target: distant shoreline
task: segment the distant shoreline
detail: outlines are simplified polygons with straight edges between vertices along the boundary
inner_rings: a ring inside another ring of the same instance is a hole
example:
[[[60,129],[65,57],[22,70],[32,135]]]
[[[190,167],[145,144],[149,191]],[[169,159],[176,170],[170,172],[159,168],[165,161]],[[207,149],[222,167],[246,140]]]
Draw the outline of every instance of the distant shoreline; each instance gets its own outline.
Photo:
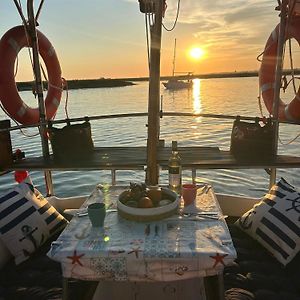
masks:
[[[123,78],[113,79],[109,78],[93,79],[88,79],[68,80],[67,82],[69,90],[74,89],[97,88],[104,88],[111,87],[109,88],[117,87],[121,87],[135,85],[134,81],[135,82],[143,81],[147,81],[150,79],[147,77],[138,77],[134,78]],[[177,78],[182,80],[199,78],[200,79],[226,78],[251,77],[258,77],[258,71],[245,71],[243,72],[228,72],[220,73],[198,74],[188,75],[174,76]],[[33,82],[18,82],[17,84],[18,90],[23,91],[31,91],[33,87]],[[169,80],[172,76],[161,76],[160,81]],[[293,74],[300,74],[300,69],[295,69]],[[289,70],[282,72],[286,75],[290,75],[291,71]]]
[[[258,71],[244,71],[242,72],[226,72],[218,73],[198,74],[176,76],[174,76],[178,79],[184,80],[189,79],[196,79],[194,78],[203,79],[224,78],[228,78],[247,77],[258,77],[259,73]],[[136,82],[137,81],[148,81],[148,77],[140,77],[136,78],[119,78],[122,80],[128,80]],[[168,80],[173,77],[171,76],[161,76],[160,81]],[[284,70],[283,73],[285,75],[289,75],[292,73],[291,70]],[[295,69],[293,74],[300,74],[300,69]]]
[[[196,79],[194,78],[203,79],[223,78],[244,77],[254,77],[258,76],[258,71],[251,71],[247,72],[233,72],[219,73],[199,74],[185,75],[181,75],[175,76],[176,78],[181,80],[190,79]],[[121,80],[142,81],[149,81],[148,77],[139,77],[135,78],[120,78]],[[171,76],[161,76],[160,79],[161,81],[168,80],[173,77]]]
[[[106,79],[103,78],[99,79],[95,79],[73,80],[68,80],[67,83],[67,89],[70,90],[75,89],[96,88],[122,87],[127,86],[136,85],[132,82],[127,80],[117,79]],[[18,82],[17,85],[19,91],[32,91],[33,87],[33,82]]]

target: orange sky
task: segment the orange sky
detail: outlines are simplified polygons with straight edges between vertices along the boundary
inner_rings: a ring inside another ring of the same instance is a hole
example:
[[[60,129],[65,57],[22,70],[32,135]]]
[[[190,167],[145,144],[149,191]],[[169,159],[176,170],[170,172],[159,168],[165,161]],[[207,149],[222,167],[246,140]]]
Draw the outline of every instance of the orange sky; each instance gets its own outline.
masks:
[[[58,54],[63,72],[63,76],[68,79],[75,79],[109,77],[114,78],[148,76],[144,14],[140,13],[137,0],[84,0],[46,0],[39,21],[39,28],[52,42]],[[212,5],[210,1],[181,0],[180,5],[180,10],[178,22],[174,30],[170,32],[163,30],[161,62],[161,75],[171,75],[174,45],[174,39],[177,38],[176,70],[184,72],[191,71],[197,74],[216,72],[224,72],[256,70],[260,67],[256,58],[263,50],[266,41],[271,32],[279,21],[278,14],[274,9],[277,4],[276,0],[216,0]],[[12,1],[0,1],[0,11],[1,17],[0,32],[1,36],[10,28],[21,23]],[[28,57],[28,50],[22,49],[17,80],[32,80],[32,74]],[[176,14],[177,0],[169,0],[164,22],[166,27],[172,27]],[[187,51],[192,47],[200,47],[206,51],[205,58],[198,60],[192,60]],[[22,0],[23,7],[26,7],[26,1]]]

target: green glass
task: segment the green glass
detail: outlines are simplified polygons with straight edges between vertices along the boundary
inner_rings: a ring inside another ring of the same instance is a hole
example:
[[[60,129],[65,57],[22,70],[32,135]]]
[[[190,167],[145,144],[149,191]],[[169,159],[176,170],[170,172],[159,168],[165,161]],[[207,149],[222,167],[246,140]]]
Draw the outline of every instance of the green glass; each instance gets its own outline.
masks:
[[[88,215],[92,224],[93,227],[103,227],[106,213],[105,203],[93,203],[88,206]]]

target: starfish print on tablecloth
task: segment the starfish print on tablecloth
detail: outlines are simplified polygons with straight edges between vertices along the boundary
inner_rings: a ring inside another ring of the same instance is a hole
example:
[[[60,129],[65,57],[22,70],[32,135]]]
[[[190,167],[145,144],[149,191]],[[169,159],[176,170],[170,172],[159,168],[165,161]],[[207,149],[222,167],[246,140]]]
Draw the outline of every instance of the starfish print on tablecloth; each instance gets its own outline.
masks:
[[[224,267],[225,265],[223,259],[227,256],[229,255],[227,254],[221,255],[218,253],[217,252],[215,256],[210,256],[211,258],[215,260],[215,262],[213,266],[214,269],[216,267],[218,263],[221,263]]]
[[[136,246],[138,246],[144,243],[144,240],[142,239],[135,239],[131,241],[130,244]]]
[[[84,256],[85,255],[84,253],[79,255],[77,255],[77,251],[75,249],[73,255],[74,256],[67,256],[67,258],[72,260],[72,264],[76,264],[76,263],[80,265],[81,266],[83,266],[81,262],[80,263],[80,258]]]
[[[135,247],[137,248],[132,248],[132,251],[128,252],[128,254],[130,254],[135,253],[135,257],[138,258],[139,258],[139,252],[143,251],[139,249],[141,248],[139,247]]]

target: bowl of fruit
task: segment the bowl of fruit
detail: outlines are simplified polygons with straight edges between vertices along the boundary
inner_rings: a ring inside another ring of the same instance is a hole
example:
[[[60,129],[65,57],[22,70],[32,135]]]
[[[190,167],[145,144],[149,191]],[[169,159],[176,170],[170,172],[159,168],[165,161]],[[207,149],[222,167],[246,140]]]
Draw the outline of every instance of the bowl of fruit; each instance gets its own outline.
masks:
[[[152,221],[162,219],[168,217],[172,215],[177,211],[180,201],[180,196],[171,190],[167,188],[156,186],[147,186],[142,183],[130,183],[129,188],[124,191],[119,195],[117,203],[118,211],[119,214],[126,219],[143,222]]]

